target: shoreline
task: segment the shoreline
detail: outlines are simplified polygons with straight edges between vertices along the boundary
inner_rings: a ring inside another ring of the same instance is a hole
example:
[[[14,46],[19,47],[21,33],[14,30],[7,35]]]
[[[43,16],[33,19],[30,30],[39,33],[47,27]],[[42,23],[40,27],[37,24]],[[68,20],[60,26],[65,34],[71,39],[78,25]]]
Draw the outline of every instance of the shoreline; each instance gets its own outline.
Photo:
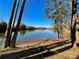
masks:
[[[39,40],[33,40],[21,42],[17,43],[16,46],[21,47],[29,47],[27,46],[31,47],[29,46],[35,46],[36,45],[46,43],[47,44],[49,44],[45,42],[51,42],[49,43],[55,42],[60,40],[58,39],[41,39]]]
[[[8,58],[12,57],[10,58],[16,58],[16,55],[19,59],[21,55],[22,56],[23,55],[24,57],[21,57],[22,59],[27,58],[25,59],[31,58],[32,59],[33,57],[34,56],[39,56],[34,58],[36,59],[40,58],[38,57],[43,58],[40,56],[45,56],[46,54],[48,57],[45,58],[47,59],[66,59],[64,58],[69,59],[75,59],[79,54],[79,48],[78,47],[72,48],[71,45],[70,40],[58,39],[48,39],[44,40],[38,40],[40,41],[36,40],[38,41],[34,40],[29,42],[23,42],[16,45],[18,47],[14,48],[8,48],[4,50],[0,51],[1,52],[0,56],[3,56],[7,58],[8,55]],[[51,53],[53,54],[50,56],[48,56],[48,55],[52,54]],[[53,55],[54,53],[57,55]],[[27,57],[25,56],[24,55],[27,55]],[[65,50],[62,49],[65,48]],[[33,54],[34,52],[34,55],[31,55]],[[42,50],[44,51],[41,51]]]
[[[54,39],[56,38],[50,39],[51,38],[47,39],[38,39],[36,40],[32,39],[34,40],[30,40],[26,41],[28,40],[19,42],[16,43],[16,47],[20,47],[24,48],[30,46],[35,46],[36,45],[46,43],[45,46],[46,45],[50,43],[50,44],[55,42],[62,41],[63,41],[63,39],[59,40],[61,39]],[[0,50],[2,50],[2,46],[0,46],[1,47]],[[46,42],[47,42],[48,42],[47,44]]]
[[[35,40],[37,39],[27,40],[21,41],[16,43],[16,46],[21,46],[21,48],[23,44],[24,46],[22,47],[24,47],[26,43],[28,46],[30,45],[34,45],[44,41],[52,41],[50,42],[54,41],[52,42],[57,41],[61,40],[59,39],[54,39],[56,38],[50,39],[51,38],[47,39],[39,39]],[[0,51],[2,48],[3,42],[0,46]],[[34,43],[35,44],[33,44],[33,43]]]

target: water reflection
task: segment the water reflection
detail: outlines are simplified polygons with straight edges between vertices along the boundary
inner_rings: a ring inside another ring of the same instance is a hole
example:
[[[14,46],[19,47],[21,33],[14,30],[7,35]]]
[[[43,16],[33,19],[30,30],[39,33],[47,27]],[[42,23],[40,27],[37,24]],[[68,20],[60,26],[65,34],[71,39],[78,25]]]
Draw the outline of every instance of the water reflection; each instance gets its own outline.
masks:
[[[19,32],[19,34],[17,38],[17,43],[19,41],[23,41],[36,40],[44,39],[53,38],[57,38],[57,34],[56,33],[49,30],[33,30],[35,31],[30,31],[32,32],[28,31],[24,32],[23,34]]]
[[[21,31],[18,33],[22,36],[26,34],[26,31]]]
[[[26,33],[34,31],[35,30],[23,30],[25,31],[21,31],[18,33],[22,36],[24,36]]]
[[[1,48],[3,41],[4,43],[4,35],[5,37],[4,33],[1,34],[0,32],[0,46]]]

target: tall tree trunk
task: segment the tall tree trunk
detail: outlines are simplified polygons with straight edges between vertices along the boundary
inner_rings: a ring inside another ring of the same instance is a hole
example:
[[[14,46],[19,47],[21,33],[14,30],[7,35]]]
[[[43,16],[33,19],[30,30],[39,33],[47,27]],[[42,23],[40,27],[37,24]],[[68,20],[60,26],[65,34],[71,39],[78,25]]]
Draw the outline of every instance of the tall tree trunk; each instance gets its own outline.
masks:
[[[10,46],[11,42],[10,44],[11,39],[10,41],[10,34],[11,36],[10,32],[12,31],[10,31],[13,18],[14,14],[15,8],[17,1],[18,0],[15,0],[13,5],[11,14],[9,23],[7,27],[7,29],[5,35],[5,41],[3,47],[4,48],[8,47],[9,46]]]
[[[58,35],[58,39],[60,39],[60,33],[59,22],[57,20],[56,26]]]
[[[62,23],[63,23],[61,19],[60,24],[60,31],[61,37],[59,38],[63,38],[63,27]]]
[[[58,39],[60,39],[60,37],[59,30],[57,31],[58,35]]]
[[[57,34],[58,38],[59,39],[60,39],[60,35],[59,28],[59,22],[60,21],[56,20],[55,21],[56,28],[55,28],[58,35]]]
[[[20,25],[22,18],[22,16],[25,4],[26,0],[23,0],[23,3],[21,7],[20,14],[18,20],[16,27],[16,30],[14,34],[12,39],[12,43],[11,47],[13,48],[17,47],[15,46],[16,42],[16,38],[18,34],[19,25]]]
[[[74,20],[72,25],[73,25],[72,29],[71,30],[71,38],[72,46],[76,46],[76,25],[77,15],[75,13],[73,16],[73,20]]]
[[[76,13],[77,9],[76,11],[77,7],[77,2],[76,4],[77,1],[76,0],[72,0],[72,13],[71,26],[71,37],[72,47],[76,45],[76,23],[77,17]]]
[[[17,15],[18,9],[19,9],[20,1],[21,0],[18,0],[18,2],[15,13],[12,25],[11,33],[10,38],[13,39],[11,38],[12,36],[12,31],[14,27]],[[12,40],[11,41],[12,44]]]

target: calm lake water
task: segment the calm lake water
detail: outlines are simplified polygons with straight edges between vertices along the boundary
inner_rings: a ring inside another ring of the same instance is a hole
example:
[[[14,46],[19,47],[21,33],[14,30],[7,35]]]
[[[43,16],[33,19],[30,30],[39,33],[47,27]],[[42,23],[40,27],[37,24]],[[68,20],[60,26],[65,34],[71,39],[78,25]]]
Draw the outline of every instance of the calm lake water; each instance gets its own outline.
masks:
[[[56,33],[49,30],[35,30],[33,31],[23,31],[19,32],[17,38],[17,42],[27,41],[36,40],[47,39],[51,38],[49,39],[53,38],[57,38],[57,34]],[[1,37],[0,39],[0,43],[1,45],[3,41]]]
[[[51,38],[57,38],[57,34],[56,33],[49,30],[36,30],[34,31],[29,32],[27,30],[24,34],[20,32],[19,33],[18,38],[17,36],[17,41],[23,41],[36,40],[46,39]]]

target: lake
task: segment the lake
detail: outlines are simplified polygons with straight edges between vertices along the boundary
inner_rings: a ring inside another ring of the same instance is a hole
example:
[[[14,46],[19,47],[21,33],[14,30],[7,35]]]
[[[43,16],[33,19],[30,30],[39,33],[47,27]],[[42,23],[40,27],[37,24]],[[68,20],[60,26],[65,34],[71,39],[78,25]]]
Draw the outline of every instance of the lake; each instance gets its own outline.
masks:
[[[57,38],[57,34],[56,33],[49,30],[35,30],[33,31],[20,31],[18,34],[17,38],[17,42],[27,41],[36,40],[42,40],[40,39],[44,40],[42,39],[47,39],[51,38],[49,39],[53,38]],[[0,43],[1,45],[3,41],[1,37],[0,39]]]

